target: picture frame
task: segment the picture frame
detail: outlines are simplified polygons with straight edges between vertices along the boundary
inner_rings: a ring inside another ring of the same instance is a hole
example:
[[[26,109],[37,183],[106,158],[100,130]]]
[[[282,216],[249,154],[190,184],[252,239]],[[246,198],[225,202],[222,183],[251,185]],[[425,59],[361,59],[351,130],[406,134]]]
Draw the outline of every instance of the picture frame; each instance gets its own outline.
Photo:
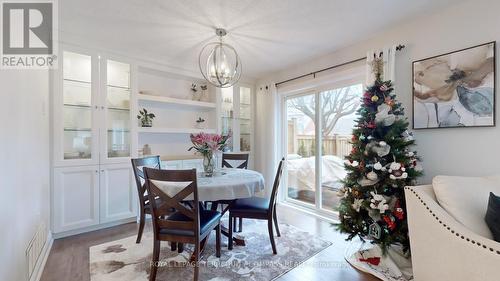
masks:
[[[496,127],[496,41],[482,44],[415,61],[412,64],[412,128],[416,130],[422,129],[477,127]]]

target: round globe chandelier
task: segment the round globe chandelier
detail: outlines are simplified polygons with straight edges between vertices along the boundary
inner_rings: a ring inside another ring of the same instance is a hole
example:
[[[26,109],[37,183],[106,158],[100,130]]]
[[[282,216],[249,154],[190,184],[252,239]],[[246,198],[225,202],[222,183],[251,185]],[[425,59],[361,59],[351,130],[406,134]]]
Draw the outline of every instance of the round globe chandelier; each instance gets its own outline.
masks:
[[[223,88],[227,88],[232,86],[240,79],[242,67],[239,57],[235,49],[230,45],[223,42],[223,38],[227,33],[226,29],[217,28],[215,32],[219,38],[219,42],[215,42],[209,43],[203,47],[199,55],[199,65],[200,71],[203,76],[208,82],[216,87]]]

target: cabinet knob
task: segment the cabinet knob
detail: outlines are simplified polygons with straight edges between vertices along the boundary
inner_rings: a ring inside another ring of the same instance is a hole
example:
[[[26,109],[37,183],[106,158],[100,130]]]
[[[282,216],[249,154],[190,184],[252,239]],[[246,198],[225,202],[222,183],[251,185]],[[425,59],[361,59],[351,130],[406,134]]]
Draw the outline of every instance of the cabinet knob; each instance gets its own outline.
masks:
[[[104,106],[101,106],[102,111],[104,108]]]
[[[96,170],[95,169],[95,173],[98,173],[100,171]]]
[[[104,172],[104,169],[102,169],[101,172]]]

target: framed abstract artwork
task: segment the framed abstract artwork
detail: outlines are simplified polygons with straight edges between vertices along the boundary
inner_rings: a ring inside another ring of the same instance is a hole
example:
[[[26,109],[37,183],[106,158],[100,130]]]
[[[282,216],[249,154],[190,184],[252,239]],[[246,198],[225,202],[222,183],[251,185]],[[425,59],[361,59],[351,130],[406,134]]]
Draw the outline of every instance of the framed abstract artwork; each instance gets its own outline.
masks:
[[[461,127],[482,127],[495,126],[495,97],[496,89],[495,80],[496,68],[495,64],[496,42],[488,43],[413,62],[413,129]]]

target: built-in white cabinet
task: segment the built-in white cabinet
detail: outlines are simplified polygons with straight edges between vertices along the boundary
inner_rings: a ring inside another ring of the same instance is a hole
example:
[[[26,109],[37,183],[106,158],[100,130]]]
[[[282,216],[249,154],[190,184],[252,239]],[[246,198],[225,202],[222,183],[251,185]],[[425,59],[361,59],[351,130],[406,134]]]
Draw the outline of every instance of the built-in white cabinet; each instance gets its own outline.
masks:
[[[58,233],[96,225],[100,222],[99,213],[99,165],[89,165],[91,166],[55,168],[53,172],[52,206],[53,216],[53,232]]]
[[[135,150],[132,136],[135,132],[132,123],[135,118],[133,104],[133,66],[126,62],[95,52],[86,50],[63,48],[59,68],[53,72],[53,108],[52,112],[53,126],[53,176],[52,199],[53,232],[56,234],[68,231],[76,231],[136,217],[137,201],[130,159]]]
[[[55,168],[53,174],[54,181],[53,190],[53,224],[54,232],[57,233],[79,229],[125,219],[135,217],[137,208],[136,193],[134,185],[132,168],[126,164],[111,164],[105,165],[73,166],[69,167]]]
[[[112,164],[110,165],[100,165],[100,172],[99,198],[100,206],[100,223],[105,223],[128,218],[136,216],[136,206],[137,208],[136,198],[137,194],[135,186],[133,171],[129,164]]]
[[[201,159],[184,159],[182,160],[172,160],[162,161],[162,168],[165,169],[169,169],[173,170],[180,169],[196,169],[199,171],[203,171],[203,160]]]

